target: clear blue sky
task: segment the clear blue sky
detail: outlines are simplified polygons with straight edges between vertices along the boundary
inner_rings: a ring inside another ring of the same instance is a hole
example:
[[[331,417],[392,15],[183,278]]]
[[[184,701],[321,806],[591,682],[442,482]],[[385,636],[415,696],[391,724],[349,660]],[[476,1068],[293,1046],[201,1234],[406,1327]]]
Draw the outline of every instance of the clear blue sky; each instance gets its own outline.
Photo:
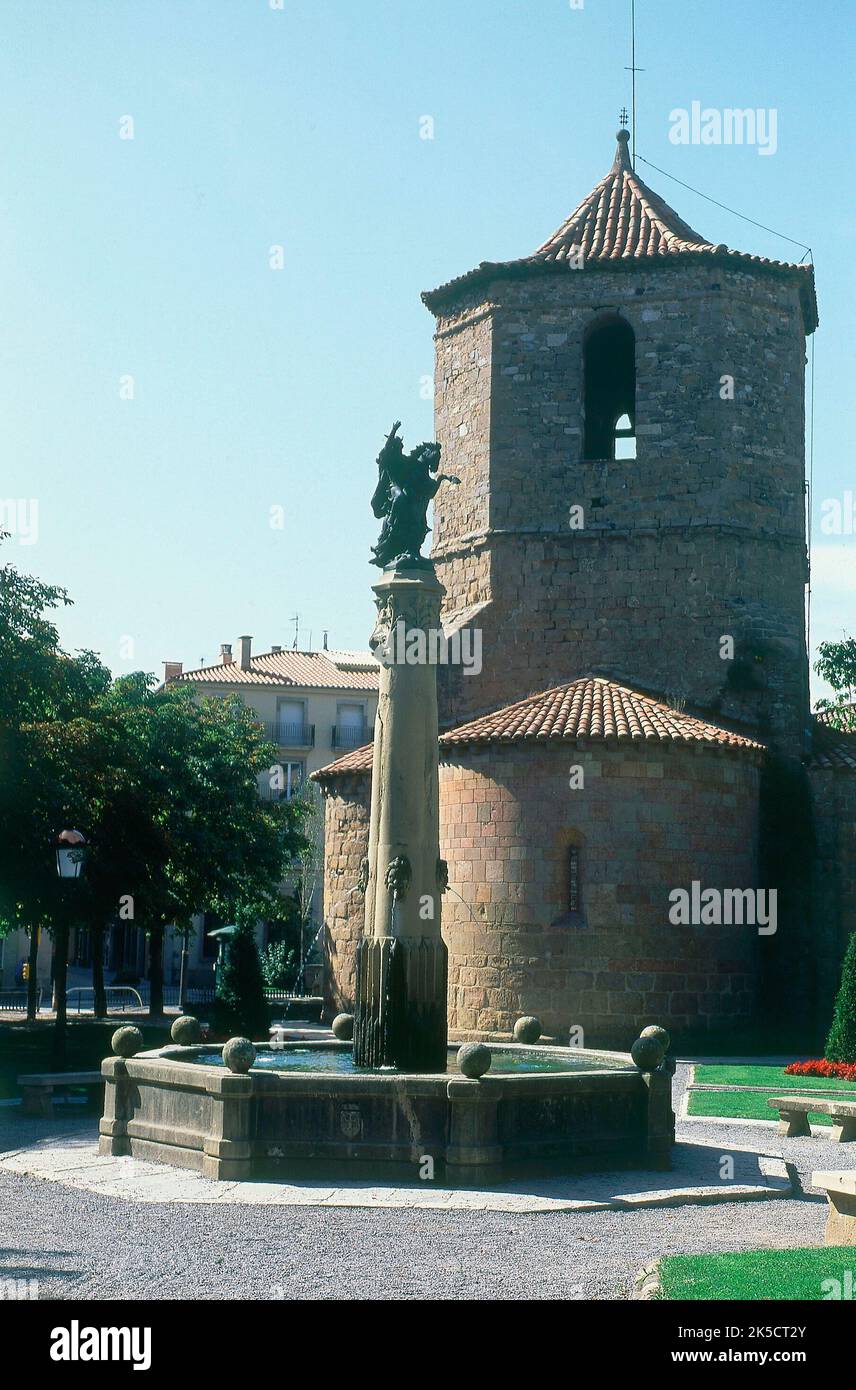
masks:
[[[376,529],[367,505],[376,451],[392,419],[401,416],[409,445],[432,436],[432,408],[419,386],[432,369],[432,321],[418,293],[487,260],[526,254],[544,239],[610,167],[619,108],[629,100],[628,0],[444,0],[285,0],[281,11],[264,0],[3,0],[0,10],[0,111],[3,173],[0,188],[0,496],[39,500],[39,541],[3,547],[14,564],[68,588],[76,604],[60,621],[67,647],[93,646],[116,672],[215,658],[219,644],[250,631],[258,651],[292,640],[291,615],[301,614],[301,645],[328,627],[332,646],[365,647],[372,620],[367,554]],[[838,421],[852,384],[854,13],[838,0],[638,1],[639,153],[705,192],[814,248],[821,316],[817,345],[815,499],[856,491],[856,468]],[[670,110],[702,105],[776,108],[779,150],[768,158],[749,147],[675,146],[668,141]],[[814,639],[856,628],[854,536],[821,537],[814,603]],[[710,240],[788,260],[801,253],[638,165],[640,173]],[[284,270],[269,269],[269,247],[284,246]],[[120,400],[120,377],[133,375],[135,399]],[[120,117],[133,116],[135,139],[119,139]],[[436,122],[433,141],[418,138],[424,114]],[[275,505],[286,508],[283,530],[268,526]]]

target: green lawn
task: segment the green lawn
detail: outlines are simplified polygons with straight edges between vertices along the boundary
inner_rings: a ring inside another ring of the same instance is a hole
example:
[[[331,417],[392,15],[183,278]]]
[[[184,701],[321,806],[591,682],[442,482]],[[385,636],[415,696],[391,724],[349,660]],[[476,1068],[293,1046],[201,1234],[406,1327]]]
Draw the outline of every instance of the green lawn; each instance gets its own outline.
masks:
[[[856,1278],[856,1246],[750,1251],[713,1255],[681,1255],[666,1257],[660,1262],[660,1274],[664,1298],[671,1300],[827,1300],[834,1296],[836,1289],[822,1286],[826,1280],[838,1280],[841,1287],[840,1297],[854,1297]]]
[[[829,1089],[841,1092],[851,1091],[856,1095],[856,1083],[821,1077],[802,1077],[786,1074],[783,1068],[774,1066],[724,1064],[720,1065],[699,1065],[695,1067],[695,1082],[701,1084],[752,1086],[771,1086],[771,1095],[780,1089],[794,1089],[802,1091]]]
[[[15,1080],[18,1074],[53,1070],[51,1058],[53,1023],[46,1021],[35,1025],[0,1023],[0,1099],[12,1098],[21,1094]],[[133,1020],[115,1017],[103,1022],[85,1021],[68,1023],[67,1071],[98,1070],[103,1058],[111,1054],[110,1039],[116,1028]],[[160,1047],[168,1041],[168,1031],[163,1025],[152,1027],[133,1019],[142,1028],[146,1048]]]
[[[700,1092],[694,1091],[689,1093],[687,1114],[691,1116],[707,1116],[727,1118],[760,1119],[777,1121],[779,1117],[775,1109],[767,1105],[767,1095],[763,1093],[745,1092]],[[812,1124],[831,1125],[831,1118],[811,1111],[808,1118]],[[772,1096],[778,1094],[774,1088],[768,1093]]]
[[[699,1085],[763,1086],[769,1088],[765,1094],[750,1091],[736,1092],[690,1092],[687,1113],[692,1116],[703,1116],[773,1120],[777,1119],[776,1111],[767,1105],[768,1096],[795,1091],[802,1094],[818,1091],[856,1094],[856,1083],[820,1077],[800,1077],[786,1074],[782,1067],[764,1065],[710,1064],[696,1066],[694,1080]],[[811,1111],[809,1118],[812,1124],[831,1125],[829,1117]]]

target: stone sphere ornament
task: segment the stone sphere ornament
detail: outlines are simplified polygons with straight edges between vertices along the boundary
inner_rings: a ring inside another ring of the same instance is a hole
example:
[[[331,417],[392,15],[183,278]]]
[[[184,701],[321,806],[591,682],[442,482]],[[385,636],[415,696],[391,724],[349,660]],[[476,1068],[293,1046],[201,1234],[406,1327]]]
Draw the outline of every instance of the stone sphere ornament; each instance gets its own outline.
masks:
[[[663,1061],[664,1049],[659,1039],[649,1036],[640,1036],[633,1044],[630,1050],[631,1058],[639,1070],[643,1072],[654,1072]]]
[[[540,1020],[534,1016],[523,1016],[516,1021],[513,1028],[513,1035],[515,1042],[526,1044],[534,1044],[538,1042],[542,1032]]]
[[[671,1043],[670,1035],[666,1029],[658,1025],[649,1025],[642,1030],[640,1034],[640,1038],[653,1038],[660,1042],[664,1053],[668,1051]]]
[[[492,1062],[492,1054],[490,1050],[484,1043],[472,1042],[462,1045],[457,1054],[457,1064],[463,1075],[471,1079],[477,1079],[484,1075],[490,1067]]]
[[[353,1037],[354,1023],[354,1015],[346,1013],[341,1013],[334,1018],[331,1025],[331,1030],[335,1038],[341,1041],[351,1041]]]
[[[257,1054],[255,1046],[249,1039],[242,1037],[235,1037],[228,1040],[224,1046],[222,1053],[223,1061],[230,1071],[237,1074],[247,1073],[256,1059]]]
[[[132,1025],[128,1025],[118,1028],[111,1036],[111,1047],[114,1054],[124,1058],[131,1058],[144,1048],[144,1038],[140,1029]]]
[[[200,1022],[196,1017],[188,1015],[181,1015],[174,1020],[171,1026],[170,1033],[171,1039],[177,1044],[183,1046],[191,1046],[200,1043],[202,1032]]]

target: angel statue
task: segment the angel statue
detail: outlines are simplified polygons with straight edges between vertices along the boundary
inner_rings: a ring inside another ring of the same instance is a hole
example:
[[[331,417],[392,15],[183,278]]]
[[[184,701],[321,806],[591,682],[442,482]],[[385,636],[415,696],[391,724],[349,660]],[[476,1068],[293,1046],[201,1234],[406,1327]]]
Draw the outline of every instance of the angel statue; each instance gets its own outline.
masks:
[[[372,548],[373,563],[384,569],[403,565],[422,567],[430,565],[430,561],[420,555],[420,549],[429,529],[426,518],[427,508],[443,481],[459,484],[458,477],[438,473],[441,447],[438,443],[422,443],[409,454],[405,454],[402,439],[397,435],[401,422],[396,420],[378,457],[378,482],[371,501],[374,517],[384,519],[377,545]]]

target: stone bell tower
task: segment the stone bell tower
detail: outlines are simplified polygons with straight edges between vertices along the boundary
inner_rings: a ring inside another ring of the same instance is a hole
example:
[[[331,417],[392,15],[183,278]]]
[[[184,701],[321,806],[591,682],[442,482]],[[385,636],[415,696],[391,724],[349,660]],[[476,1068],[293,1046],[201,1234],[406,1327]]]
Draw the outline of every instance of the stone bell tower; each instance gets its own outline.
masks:
[[[504,263],[488,263],[422,296],[436,318],[436,436],[462,485],[439,494],[435,509],[433,559],[445,593],[443,616],[447,631],[470,626],[482,629],[482,673],[446,670],[440,696],[441,722],[457,721],[594,670],[723,719],[741,720],[784,754],[800,754],[808,721],[808,671],[805,634],[806,552],[804,442],[804,339],[818,324],[812,269],[742,253],[705,241],[637,176],[630,162],[627,131],[620,130],[612,169],[553,235],[530,256]]]

